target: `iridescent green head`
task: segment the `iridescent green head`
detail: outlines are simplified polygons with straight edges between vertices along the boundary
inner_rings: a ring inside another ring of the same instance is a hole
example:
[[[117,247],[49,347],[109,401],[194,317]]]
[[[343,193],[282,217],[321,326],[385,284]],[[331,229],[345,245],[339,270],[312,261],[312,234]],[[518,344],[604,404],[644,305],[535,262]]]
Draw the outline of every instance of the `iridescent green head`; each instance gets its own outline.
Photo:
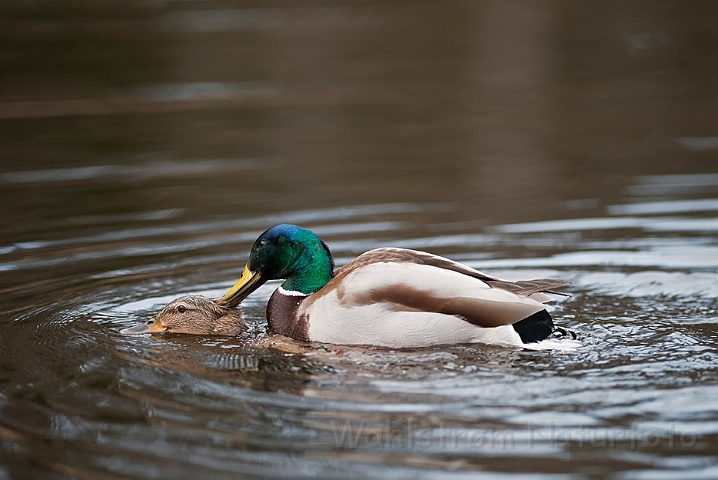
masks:
[[[221,299],[234,306],[268,280],[279,279],[287,279],[282,285],[283,289],[309,294],[316,292],[329,282],[333,275],[334,264],[328,247],[313,232],[294,225],[282,224],[271,228],[260,235],[253,245],[246,267],[240,279]]]

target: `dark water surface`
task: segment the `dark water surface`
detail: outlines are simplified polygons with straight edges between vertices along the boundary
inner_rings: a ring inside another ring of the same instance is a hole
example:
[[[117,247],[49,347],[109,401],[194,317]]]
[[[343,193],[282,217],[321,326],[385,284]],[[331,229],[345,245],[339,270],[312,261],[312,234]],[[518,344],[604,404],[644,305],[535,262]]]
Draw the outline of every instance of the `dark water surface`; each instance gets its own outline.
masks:
[[[595,478],[718,478],[718,3],[707,1],[554,1],[262,3],[224,1],[32,2],[8,0],[0,9],[0,479],[239,478]],[[312,228],[328,243],[340,265],[369,248],[389,245],[428,250],[509,279],[555,277],[572,280],[571,295],[553,303],[555,322],[584,336],[577,351],[532,352],[473,344],[409,350],[292,344],[267,338],[264,308],[274,285],[266,285],[244,303],[250,338],[121,335],[118,331],[145,319],[181,293],[221,294],[238,278],[252,242],[262,230],[284,221]]]

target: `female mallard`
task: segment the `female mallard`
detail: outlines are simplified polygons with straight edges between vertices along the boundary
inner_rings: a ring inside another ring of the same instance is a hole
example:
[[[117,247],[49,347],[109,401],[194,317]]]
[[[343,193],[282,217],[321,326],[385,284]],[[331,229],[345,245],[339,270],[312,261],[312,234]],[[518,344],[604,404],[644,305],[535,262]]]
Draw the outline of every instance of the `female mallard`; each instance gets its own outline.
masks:
[[[125,334],[157,333],[164,332],[203,335],[216,335],[235,336],[245,332],[248,328],[239,309],[236,304],[232,306],[200,295],[187,295],[174,300],[165,307],[152,319],[132,327],[120,331]]]
[[[234,307],[267,280],[285,279],[284,283],[272,294],[267,307],[267,318],[271,331],[299,340],[341,344],[364,344],[397,348],[473,342],[518,345],[540,341],[550,336],[555,329],[551,318],[542,303],[550,300],[544,293],[570,284],[561,280],[503,281],[446,258],[423,252],[398,248],[380,248],[366,252],[336,272],[329,249],[313,232],[294,225],[283,224],[273,227],[261,234],[253,245],[247,264],[239,280],[220,300]]]

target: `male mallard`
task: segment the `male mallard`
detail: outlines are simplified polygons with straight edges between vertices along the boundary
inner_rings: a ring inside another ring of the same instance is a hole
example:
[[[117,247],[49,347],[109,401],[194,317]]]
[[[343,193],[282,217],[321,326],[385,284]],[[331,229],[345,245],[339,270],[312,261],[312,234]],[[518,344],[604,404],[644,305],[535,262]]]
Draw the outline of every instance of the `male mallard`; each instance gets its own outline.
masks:
[[[161,310],[154,318],[136,326],[121,330],[125,334],[156,333],[164,332],[203,335],[217,335],[236,336],[246,331],[248,327],[239,308],[225,304],[201,295],[187,295],[174,300]]]
[[[283,224],[271,228],[260,235],[253,245],[247,264],[239,280],[220,300],[234,307],[267,280],[285,279],[284,283],[272,294],[267,307],[267,318],[271,331],[299,340],[341,344],[364,344],[397,348],[473,342],[518,345],[540,341],[550,336],[555,329],[551,317],[542,304],[550,299],[543,293],[567,286],[569,282],[558,280],[504,281],[443,257],[424,252],[398,248],[380,248],[366,252],[336,272],[329,249],[313,232],[294,225]]]

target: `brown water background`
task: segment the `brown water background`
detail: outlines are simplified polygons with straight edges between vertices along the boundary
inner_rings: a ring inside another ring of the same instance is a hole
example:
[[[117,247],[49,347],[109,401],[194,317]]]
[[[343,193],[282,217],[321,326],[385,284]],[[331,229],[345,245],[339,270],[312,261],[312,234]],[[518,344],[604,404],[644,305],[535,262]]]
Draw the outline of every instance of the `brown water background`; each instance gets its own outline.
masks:
[[[718,5],[711,1],[236,2],[232,1],[2,1],[0,11],[0,478],[397,478],[700,478],[718,478]],[[221,294],[239,275],[254,237],[279,222],[298,223],[321,234],[341,265],[368,248],[389,245],[429,250],[507,278],[557,277],[572,280],[571,296],[553,304],[556,323],[581,333],[584,345],[574,352],[528,352],[472,345],[401,351],[326,346],[292,353],[261,344],[266,335],[265,304],[275,284],[264,287],[244,303],[253,340],[183,336],[126,337],[118,331],[142,320],[182,293]]]

